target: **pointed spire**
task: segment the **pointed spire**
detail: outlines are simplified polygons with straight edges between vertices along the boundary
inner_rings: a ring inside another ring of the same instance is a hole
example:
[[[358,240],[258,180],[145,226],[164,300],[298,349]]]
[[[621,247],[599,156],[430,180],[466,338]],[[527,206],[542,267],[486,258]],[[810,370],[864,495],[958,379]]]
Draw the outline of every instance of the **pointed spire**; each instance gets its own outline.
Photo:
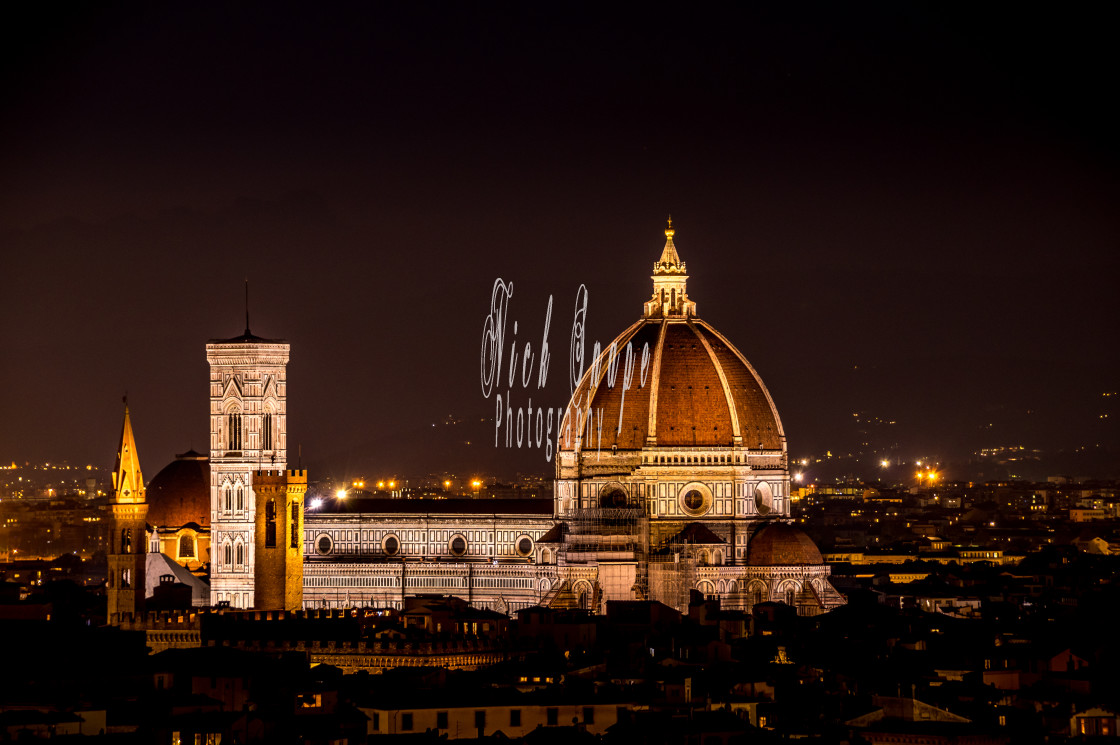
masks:
[[[245,280],[245,317],[246,321],[245,332],[245,337],[251,336],[249,318],[249,282],[247,278]]]
[[[681,265],[681,262],[673,241],[675,231],[672,226],[672,219],[670,214],[668,220],[668,226],[664,233],[666,237],[666,242],[660,259],[655,266],[655,272],[659,269],[666,269],[670,267],[677,267]]]
[[[142,503],[146,501],[144,481],[140,467],[127,401],[125,396],[125,410],[121,438],[116,460],[116,466],[113,473],[114,495],[113,501],[117,503]]]

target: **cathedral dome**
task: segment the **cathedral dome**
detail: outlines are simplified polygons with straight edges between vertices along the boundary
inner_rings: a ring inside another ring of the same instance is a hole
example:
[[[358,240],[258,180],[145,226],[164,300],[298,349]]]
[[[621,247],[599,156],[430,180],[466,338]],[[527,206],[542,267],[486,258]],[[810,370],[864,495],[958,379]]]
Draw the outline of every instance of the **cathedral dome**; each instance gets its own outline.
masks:
[[[681,447],[739,447],[755,450],[785,450],[784,433],[775,405],[760,377],[742,354],[711,325],[695,317],[695,304],[687,297],[685,266],[676,252],[671,226],[661,258],[654,266],[654,297],[645,304],[644,317],[617,337],[612,344],[617,351],[611,386],[611,345],[605,345],[598,369],[590,364],[572,398],[568,415],[580,412],[572,421],[571,438],[561,437],[560,450],[601,449],[638,450],[648,446]],[[580,423],[589,410],[603,421],[601,431],[593,420],[591,440],[577,438]],[[628,389],[624,386],[628,344],[632,353],[632,375]],[[641,373],[643,349],[648,345],[649,361],[643,386]]]
[[[180,454],[154,477],[147,487],[147,501],[149,506],[147,522],[155,527],[176,528],[191,523],[207,528],[210,524],[210,466],[206,456],[191,450],[186,453]]]
[[[755,566],[821,565],[825,562],[815,543],[801,530],[791,525],[780,523],[772,523],[758,531],[750,540],[748,548],[748,565]]]

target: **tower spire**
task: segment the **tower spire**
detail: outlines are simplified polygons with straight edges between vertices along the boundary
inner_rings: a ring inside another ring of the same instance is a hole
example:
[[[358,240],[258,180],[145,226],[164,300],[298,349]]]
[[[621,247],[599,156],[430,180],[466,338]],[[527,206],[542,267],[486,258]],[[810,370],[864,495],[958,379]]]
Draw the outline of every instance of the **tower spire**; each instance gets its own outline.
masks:
[[[247,278],[245,280],[245,317],[246,321],[245,332],[245,336],[251,336],[249,317],[249,282]]]
[[[143,610],[146,591],[147,515],[146,492],[135,443],[127,401],[125,396],[123,425],[113,478],[114,492],[109,504],[107,559],[107,616],[110,624],[117,624]]]
[[[124,402],[124,417],[120,442],[113,475],[114,493],[114,501],[118,503],[141,503],[145,501],[145,487],[139,461],[126,396]]]

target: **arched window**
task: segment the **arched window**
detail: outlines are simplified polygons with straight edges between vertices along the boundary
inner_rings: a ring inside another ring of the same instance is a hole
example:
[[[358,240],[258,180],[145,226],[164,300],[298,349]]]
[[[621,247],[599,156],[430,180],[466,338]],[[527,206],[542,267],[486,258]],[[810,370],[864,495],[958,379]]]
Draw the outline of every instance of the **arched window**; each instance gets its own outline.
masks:
[[[224,564],[227,566],[231,566],[233,562],[233,554],[232,545],[227,541],[224,546],[223,552],[224,556]]]
[[[237,511],[244,511],[244,491],[242,486],[238,485],[236,492],[236,507]]]
[[[265,548],[276,548],[276,542],[277,529],[276,520],[276,508],[274,500],[267,500],[265,512],[265,528],[266,532],[265,539]]]
[[[127,528],[121,530],[121,553],[127,554],[132,552],[131,541],[131,529]]]
[[[271,413],[264,413],[262,419],[262,450],[273,450],[273,418]]]
[[[795,596],[796,592],[794,587],[791,585],[787,587],[785,595],[785,600],[786,604],[792,607],[795,605]]]
[[[241,450],[242,446],[242,418],[240,412],[235,411],[228,414],[227,450]]]
[[[187,534],[185,534],[180,537],[179,546],[179,558],[195,558],[195,550],[193,537]]]
[[[232,496],[232,487],[227,483],[224,489],[224,499],[225,497],[224,508],[227,513],[228,512],[232,511],[233,507]]]
[[[125,588],[130,587],[131,575],[131,570],[127,568],[126,569],[122,569],[121,574],[120,587]]]
[[[238,542],[235,547],[236,566],[239,568],[243,567],[244,563],[244,547],[242,543]]]
[[[764,515],[770,513],[773,508],[773,495],[770,486],[764,482],[757,484],[754,493],[754,500],[757,513]]]

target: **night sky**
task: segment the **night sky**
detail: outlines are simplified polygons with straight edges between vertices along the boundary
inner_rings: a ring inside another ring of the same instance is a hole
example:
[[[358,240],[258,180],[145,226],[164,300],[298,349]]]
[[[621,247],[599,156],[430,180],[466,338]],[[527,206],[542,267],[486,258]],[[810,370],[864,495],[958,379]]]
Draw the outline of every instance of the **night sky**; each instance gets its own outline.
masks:
[[[889,4],[853,7],[618,9],[562,4],[174,5],[39,4],[0,22],[4,100],[0,112],[0,243],[3,266],[0,460],[111,464],[127,390],[144,470],[152,477],[177,451],[208,448],[206,340],[244,331],[243,281],[249,279],[253,333],[290,340],[288,453],[320,476],[552,471],[540,451],[496,449],[479,380],[479,343],[495,277],[515,283],[511,312],[520,340],[539,346],[548,296],[554,296],[549,385],[514,393],[519,405],[563,406],[568,398],[568,340],[576,289],[589,287],[589,339],[607,341],[639,317],[670,211],[698,313],[729,337],[756,367],[776,400],[794,456],[884,448],[902,458],[960,459],[978,448],[1018,445],[1050,451],[1118,448],[1117,372],[1118,184],[1115,25],[1091,7],[990,10]]]

